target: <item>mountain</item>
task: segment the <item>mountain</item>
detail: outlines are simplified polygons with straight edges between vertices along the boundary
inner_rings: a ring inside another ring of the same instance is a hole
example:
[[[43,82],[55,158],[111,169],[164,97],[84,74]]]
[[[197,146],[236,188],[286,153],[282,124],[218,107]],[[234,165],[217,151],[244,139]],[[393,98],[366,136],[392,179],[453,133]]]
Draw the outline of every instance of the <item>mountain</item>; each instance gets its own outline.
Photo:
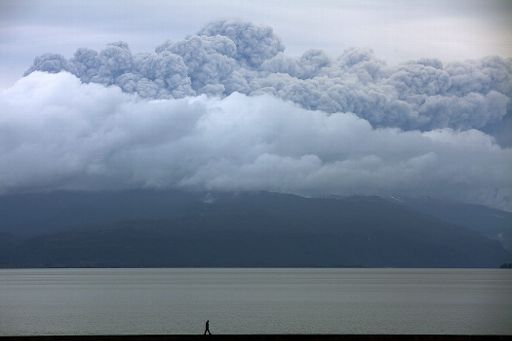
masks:
[[[512,260],[511,256],[499,243],[476,231],[423,212],[397,201],[376,197],[323,198],[305,198],[297,196],[264,192],[232,193],[214,193],[139,190],[112,192],[62,192],[7,195],[0,197],[0,267],[77,267],[88,266],[101,267],[270,266],[336,267],[347,266],[382,267],[497,267]]]
[[[466,227],[487,237],[494,240],[498,240],[507,251],[512,253],[512,212],[503,211],[490,208],[480,205],[463,203],[436,199],[429,197],[406,198],[400,199],[395,197],[394,200],[401,200],[402,204],[415,210],[435,217],[444,221]]]

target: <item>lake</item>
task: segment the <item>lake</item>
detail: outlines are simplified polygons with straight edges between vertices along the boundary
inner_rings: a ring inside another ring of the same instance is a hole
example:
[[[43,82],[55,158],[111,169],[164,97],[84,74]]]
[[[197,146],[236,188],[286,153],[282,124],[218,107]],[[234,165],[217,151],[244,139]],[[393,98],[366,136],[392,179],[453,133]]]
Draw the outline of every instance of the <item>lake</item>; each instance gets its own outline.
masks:
[[[12,269],[0,270],[0,335],[91,334],[123,334],[202,333],[205,321],[209,318],[211,333],[411,333],[456,334],[512,334],[512,271],[504,269],[229,269]]]

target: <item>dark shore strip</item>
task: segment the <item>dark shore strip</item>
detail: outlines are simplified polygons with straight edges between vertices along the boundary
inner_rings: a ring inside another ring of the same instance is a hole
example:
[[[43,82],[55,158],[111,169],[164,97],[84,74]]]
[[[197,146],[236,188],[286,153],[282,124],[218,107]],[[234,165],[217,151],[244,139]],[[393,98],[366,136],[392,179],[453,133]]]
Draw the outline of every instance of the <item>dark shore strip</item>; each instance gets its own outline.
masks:
[[[329,341],[333,340],[356,341],[391,341],[395,340],[402,341],[461,341],[466,340],[475,341],[494,340],[492,341],[510,340],[510,336],[488,335],[373,335],[365,335],[361,334],[355,335],[335,335],[331,334],[315,335],[288,334],[270,335],[253,335],[255,334],[245,335],[213,335],[209,336],[199,335],[87,335],[39,336],[24,336],[0,337],[1,341],[62,341],[66,340],[77,341],[91,341],[95,340],[110,341],[162,341],[166,340],[173,341],[186,341],[210,339],[223,340],[277,341],[294,340],[310,340]]]

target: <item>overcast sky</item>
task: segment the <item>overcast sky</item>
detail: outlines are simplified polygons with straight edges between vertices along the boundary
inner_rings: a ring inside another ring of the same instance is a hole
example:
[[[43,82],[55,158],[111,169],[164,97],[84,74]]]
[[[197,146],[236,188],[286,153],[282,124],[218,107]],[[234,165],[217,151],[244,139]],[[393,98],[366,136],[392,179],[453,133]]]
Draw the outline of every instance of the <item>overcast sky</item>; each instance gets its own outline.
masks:
[[[77,48],[85,46],[99,50],[107,43],[120,40],[127,41],[134,52],[150,51],[166,39],[178,40],[195,32],[212,20],[231,18],[245,20],[273,27],[275,32],[283,40],[288,55],[298,55],[310,48],[319,48],[336,57],[347,47],[368,47],[373,49],[377,56],[391,64],[415,58],[436,57],[446,61],[472,59],[490,55],[512,56],[512,29],[511,19],[512,1],[505,0],[397,1],[343,1],[339,0],[291,1],[240,1],[232,0],[202,1],[116,1],[94,0],[83,1],[59,0],[46,1],[0,0],[0,87],[5,88],[18,79],[31,63],[35,56],[47,52],[60,53],[69,58]]]

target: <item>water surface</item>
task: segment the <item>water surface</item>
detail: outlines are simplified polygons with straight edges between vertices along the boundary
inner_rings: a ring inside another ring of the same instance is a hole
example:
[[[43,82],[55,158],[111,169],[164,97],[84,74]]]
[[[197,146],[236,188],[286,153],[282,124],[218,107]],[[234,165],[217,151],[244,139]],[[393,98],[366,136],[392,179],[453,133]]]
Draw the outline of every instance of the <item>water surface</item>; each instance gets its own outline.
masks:
[[[22,269],[16,270],[0,270],[0,335],[87,334],[126,334],[201,333],[204,327],[204,321],[209,319],[212,333],[420,333],[463,334],[512,334],[512,271],[495,269],[243,269]]]

